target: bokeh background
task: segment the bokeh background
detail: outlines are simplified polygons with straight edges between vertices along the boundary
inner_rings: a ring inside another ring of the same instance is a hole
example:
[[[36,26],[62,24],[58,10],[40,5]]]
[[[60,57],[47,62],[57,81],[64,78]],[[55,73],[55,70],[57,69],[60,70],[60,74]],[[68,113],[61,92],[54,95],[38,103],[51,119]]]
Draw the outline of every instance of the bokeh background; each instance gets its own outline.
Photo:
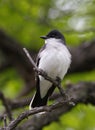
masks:
[[[61,31],[64,35],[66,40],[67,45],[73,47],[78,46],[84,42],[88,42],[94,39],[95,37],[95,0],[36,0],[38,1],[32,0],[0,0],[0,29],[3,30],[6,34],[14,39],[23,47],[25,47],[34,52],[38,52],[39,48],[40,49],[44,42],[40,39],[40,36],[44,35],[48,32],[53,29],[57,29]],[[95,130],[95,107],[89,104],[87,105],[80,104],[71,111],[68,113],[60,117],[59,121],[51,123],[50,125],[43,128],[43,130],[54,130],[55,128],[61,130]],[[0,69],[0,91],[7,97],[5,98],[13,99],[17,98],[21,93],[23,88],[25,87],[25,82],[18,72],[14,67],[10,67],[2,71]],[[84,72],[75,73],[67,75],[63,81],[63,84],[67,83],[65,82],[77,83],[81,81],[95,81],[95,67],[93,70]],[[2,53],[2,49],[0,49],[0,68],[4,64],[6,59]],[[4,110],[4,108],[1,101],[0,102],[0,115]],[[15,111],[15,116],[20,112]],[[15,62],[15,59],[12,61]],[[2,126],[2,121],[1,124]]]

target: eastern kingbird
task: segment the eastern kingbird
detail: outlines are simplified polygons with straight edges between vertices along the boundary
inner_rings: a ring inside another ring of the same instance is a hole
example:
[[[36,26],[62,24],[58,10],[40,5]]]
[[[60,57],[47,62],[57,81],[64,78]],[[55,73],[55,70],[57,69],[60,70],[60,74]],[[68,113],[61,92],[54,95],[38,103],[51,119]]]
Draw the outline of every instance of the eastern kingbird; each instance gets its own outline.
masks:
[[[71,62],[71,55],[68,49],[67,49],[64,36],[57,30],[52,30],[45,36],[41,36],[41,38],[45,40],[45,44],[41,49],[38,54],[37,58],[37,62],[36,63],[39,69],[43,70],[44,71],[48,74],[48,76],[56,80],[58,77],[61,81],[62,80],[65,74],[66,74]],[[54,84],[47,80],[43,77],[41,75],[37,75],[36,80],[36,93],[33,98],[30,104],[29,108],[30,110],[35,107],[45,106],[47,103],[49,97],[53,92],[56,86]]]

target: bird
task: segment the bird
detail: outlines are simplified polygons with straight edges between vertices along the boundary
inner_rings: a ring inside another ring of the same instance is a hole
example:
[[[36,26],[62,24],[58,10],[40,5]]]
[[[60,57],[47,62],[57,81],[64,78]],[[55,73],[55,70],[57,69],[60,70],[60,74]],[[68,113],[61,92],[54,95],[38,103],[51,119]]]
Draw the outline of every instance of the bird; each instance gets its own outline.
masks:
[[[47,75],[55,80],[60,79],[58,80],[62,81],[70,66],[71,62],[71,55],[68,48],[67,48],[66,44],[65,39],[61,32],[55,29],[53,30],[51,30],[47,35],[39,37],[45,40],[45,43],[40,50],[37,56],[36,63],[37,67],[45,72],[46,72]],[[56,87],[54,84],[47,80],[42,76],[41,75],[37,75],[36,78],[36,92],[33,97],[30,103],[29,108],[30,110],[36,107],[45,106],[46,106],[49,98],[52,94],[54,91]]]

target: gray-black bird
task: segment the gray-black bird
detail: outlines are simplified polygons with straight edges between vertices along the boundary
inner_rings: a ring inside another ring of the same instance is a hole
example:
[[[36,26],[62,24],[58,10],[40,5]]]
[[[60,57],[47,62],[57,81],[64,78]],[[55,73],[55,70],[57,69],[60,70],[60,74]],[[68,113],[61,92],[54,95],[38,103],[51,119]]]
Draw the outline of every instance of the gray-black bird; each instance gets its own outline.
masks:
[[[44,45],[39,52],[37,57],[37,61],[36,63],[38,68],[44,71],[48,74],[48,76],[54,79],[55,81],[58,77],[61,81],[64,78],[65,74],[66,74],[71,62],[71,55],[66,45],[65,39],[61,32],[60,32],[57,30],[52,30],[45,36],[41,36],[41,38],[45,40],[45,44]],[[47,80],[43,77],[41,75],[37,75],[36,78],[36,92],[32,99],[32,100],[29,107],[30,110],[35,107],[45,106],[47,103],[48,99],[51,95],[56,87],[54,84]]]

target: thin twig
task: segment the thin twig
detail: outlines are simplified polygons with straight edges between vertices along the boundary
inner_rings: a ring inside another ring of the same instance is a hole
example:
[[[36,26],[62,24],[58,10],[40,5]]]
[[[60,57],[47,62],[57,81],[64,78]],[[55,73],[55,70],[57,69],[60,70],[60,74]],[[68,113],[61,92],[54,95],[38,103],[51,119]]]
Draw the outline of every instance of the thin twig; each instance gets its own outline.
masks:
[[[4,128],[7,127],[7,116],[5,114],[3,119],[4,121]]]
[[[38,74],[39,75],[43,76],[45,79],[51,82],[56,86],[57,86],[57,87],[59,90],[61,95],[66,99],[67,99],[67,96],[64,90],[62,89],[61,84],[52,78],[48,76],[46,72],[40,69],[38,69],[38,68],[30,55],[26,48],[23,48],[24,51],[30,61],[34,68],[34,69]]]
[[[35,63],[31,57],[31,56],[27,50],[26,48],[23,48],[24,51],[31,63],[36,70],[38,70],[38,69]]]
[[[0,99],[1,99],[3,104],[5,107],[8,117],[11,122],[12,118],[13,120],[11,110],[9,105],[8,104],[7,100],[2,92],[0,92]]]

